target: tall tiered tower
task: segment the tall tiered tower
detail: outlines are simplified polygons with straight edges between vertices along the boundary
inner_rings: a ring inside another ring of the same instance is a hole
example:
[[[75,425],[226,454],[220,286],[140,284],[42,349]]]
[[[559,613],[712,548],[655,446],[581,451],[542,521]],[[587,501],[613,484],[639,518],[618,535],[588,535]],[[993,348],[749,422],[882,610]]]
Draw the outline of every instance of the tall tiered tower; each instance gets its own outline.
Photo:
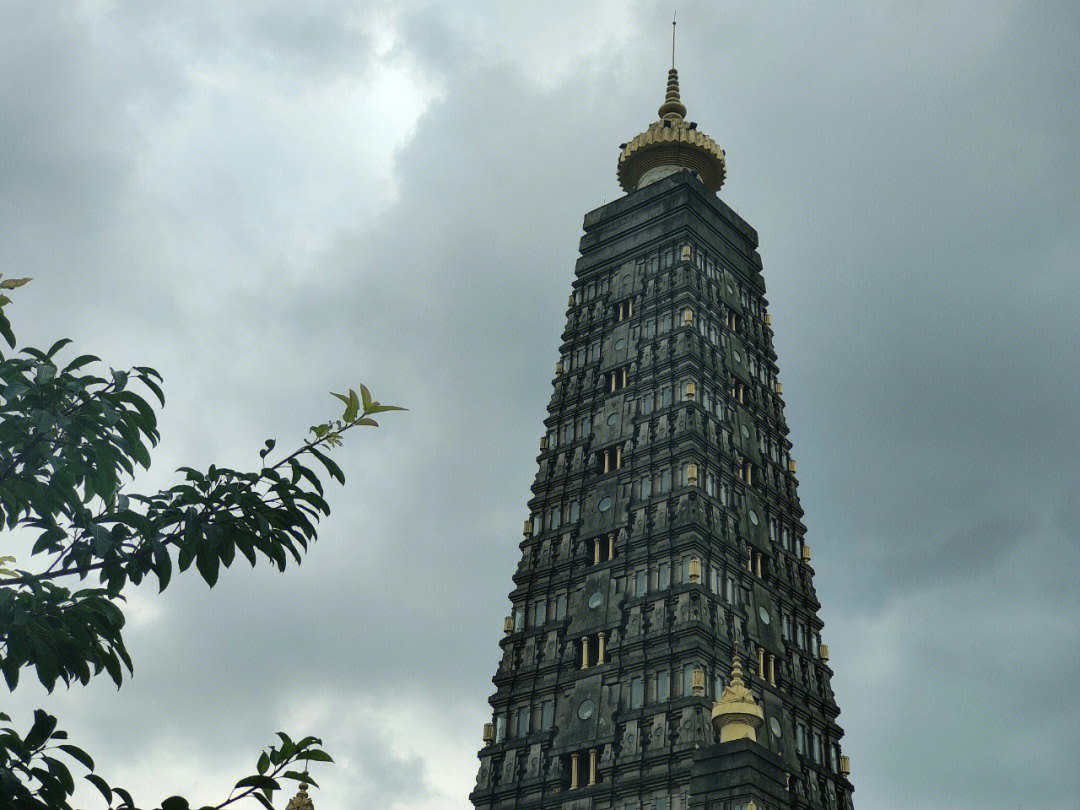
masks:
[[[755,230],[715,196],[726,174],[724,151],[686,119],[674,68],[657,121],[621,148],[617,177],[627,196],[586,214],[576,271],[524,537],[491,705],[472,803],[483,810],[527,808],[578,810],[725,810],[814,808],[851,809],[851,789],[820,621],[777,368]]]

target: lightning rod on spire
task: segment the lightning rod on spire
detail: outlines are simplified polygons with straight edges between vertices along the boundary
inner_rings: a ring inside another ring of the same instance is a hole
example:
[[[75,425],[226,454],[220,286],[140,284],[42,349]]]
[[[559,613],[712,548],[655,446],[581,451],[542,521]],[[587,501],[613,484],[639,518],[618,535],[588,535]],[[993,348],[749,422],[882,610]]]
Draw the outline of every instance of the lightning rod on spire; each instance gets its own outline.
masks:
[[[674,69],[675,53],[676,25],[676,21],[677,11],[673,13],[673,20],[672,24],[673,28],[672,37],[672,50],[671,65]]]

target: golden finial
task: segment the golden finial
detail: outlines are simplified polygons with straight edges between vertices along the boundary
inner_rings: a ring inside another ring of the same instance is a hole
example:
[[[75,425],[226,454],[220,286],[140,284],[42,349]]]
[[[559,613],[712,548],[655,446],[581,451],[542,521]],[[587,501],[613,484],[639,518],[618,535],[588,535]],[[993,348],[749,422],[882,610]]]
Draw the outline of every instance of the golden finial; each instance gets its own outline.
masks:
[[[307,783],[302,783],[297,794],[292,798],[286,807],[286,810],[314,810],[314,806],[312,801],[307,792]]]
[[[742,677],[741,661],[737,653],[733,658],[732,669],[730,679],[732,684],[736,684],[740,687],[744,685]]]
[[[668,120],[681,120],[685,117],[687,110],[680,100],[679,82],[677,70],[673,66],[669,71],[668,76],[667,89],[665,101],[658,109],[658,113],[661,119]]]
[[[726,164],[724,152],[714,140],[698,130],[696,124],[685,120],[687,109],[681,101],[678,74],[674,65],[677,19],[673,16],[672,47],[672,62],[669,70],[665,100],[658,110],[659,119],[628,142],[620,146],[621,151],[618,162],[618,180],[624,190],[630,192],[682,170],[690,170],[701,180],[710,192],[717,192],[725,180]]]
[[[764,712],[743,680],[740,657],[734,655],[730,680],[719,699],[712,707],[712,724],[719,737],[720,743],[744,738],[756,741],[756,731],[764,723]]]
[[[672,48],[671,67],[668,74],[667,92],[664,104],[658,110],[660,118],[671,120],[684,118],[686,114],[686,108],[681,102],[680,97],[677,71],[674,64],[675,60],[676,26],[676,15],[673,14]]]

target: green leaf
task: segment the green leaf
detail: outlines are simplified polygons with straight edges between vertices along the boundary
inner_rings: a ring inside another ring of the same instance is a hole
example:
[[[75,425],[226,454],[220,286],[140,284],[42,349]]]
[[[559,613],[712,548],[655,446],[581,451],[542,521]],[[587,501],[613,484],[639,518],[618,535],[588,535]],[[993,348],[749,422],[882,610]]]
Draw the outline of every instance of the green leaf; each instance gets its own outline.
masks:
[[[296,755],[295,760],[303,760],[325,762],[332,762],[334,761],[330,755],[324,751],[316,749],[302,752]]]
[[[54,379],[57,371],[56,366],[51,363],[47,362],[38,365],[35,377],[35,382],[39,384],[44,384]]]
[[[257,766],[257,770],[259,774],[265,774],[269,768],[270,764],[269,757],[265,751],[260,754]]]
[[[48,769],[49,773],[62,787],[69,795],[74,792],[75,784],[70,772],[66,765],[56,758],[49,756],[43,756],[42,759]]]
[[[215,585],[218,578],[220,559],[218,555],[214,550],[204,548],[199,551],[195,561],[197,569],[211,588]]]
[[[365,412],[369,409],[372,403],[372,399],[369,391],[365,385],[360,384],[363,408]]]
[[[119,660],[115,655],[107,653],[101,657],[101,662],[108,674],[118,689],[121,685],[122,681],[122,672]]]
[[[165,403],[165,398],[162,390],[159,385],[146,374],[144,372],[140,378],[140,379],[143,384],[152,391],[163,407]]]
[[[283,757],[288,758],[292,756],[296,749],[296,745],[286,733],[280,731],[276,733],[282,742],[280,752]]]
[[[310,448],[312,453],[326,468],[329,474],[341,484],[345,484],[345,479],[343,473],[340,468],[335,462],[322,452],[315,448]]]
[[[46,354],[50,359],[61,349],[68,344],[72,342],[71,339],[65,338],[55,342]],[[0,289],[3,286],[3,282],[0,282]]]
[[[353,401],[350,400],[346,407],[341,419],[347,423],[353,421],[357,417],[359,410],[359,402]],[[350,389],[350,394],[354,393]]]
[[[0,281],[0,289],[14,289],[22,286],[33,279],[29,277],[25,277],[23,278],[17,278],[7,279]]]
[[[253,775],[243,778],[237,782],[234,789],[238,789],[246,787],[253,787],[259,789],[265,789],[278,790],[279,786],[275,779],[265,775],[260,774],[258,775]]]
[[[162,801],[161,810],[189,810],[190,808],[189,802],[185,798],[178,796],[173,796]]]
[[[407,411],[408,409],[403,407],[390,405],[384,405],[373,402],[370,408],[366,409],[368,414],[375,414],[388,411]]]
[[[167,547],[164,542],[159,542],[154,545],[153,551],[154,565],[154,571],[159,581],[159,593],[165,590],[170,581],[172,572],[172,561]]]
[[[0,670],[3,674],[10,692],[16,689],[19,679],[19,675],[21,667],[19,661],[7,655],[0,663]]]
[[[25,738],[24,743],[27,748],[32,750],[41,747],[49,738],[56,727],[57,723],[57,718],[40,709],[34,710],[34,722],[29,732]]]
[[[79,762],[89,770],[93,771],[95,766],[92,758],[84,751],[76,746],[69,744],[60,744],[58,748]]]
[[[111,806],[113,795],[113,791],[103,778],[95,774],[90,773],[83,777],[96,787],[101,793],[109,806]]]
[[[72,361],[63,369],[64,373],[69,373],[77,370],[92,362],[100,362],[100,358],[94,355],[88,354],[77,356],[73,361]]]
[[[0,312],[0,335],[2,335],[9,347],[14,348],[16,344],[15,337],[10,325],[10,321]]]

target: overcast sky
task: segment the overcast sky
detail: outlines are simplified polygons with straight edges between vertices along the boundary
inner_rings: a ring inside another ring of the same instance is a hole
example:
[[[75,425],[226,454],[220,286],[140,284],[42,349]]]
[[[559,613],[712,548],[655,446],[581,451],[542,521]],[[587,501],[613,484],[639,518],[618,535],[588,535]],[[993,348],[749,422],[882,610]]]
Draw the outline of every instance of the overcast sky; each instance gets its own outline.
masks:
[[[278,729],[321,735],[338,765],[318,769],[317,809],[457,810],[468,805],[507,602],[584,212],[620,196],[614,173],[618,147],[655,118],[668,68],[671,3],[135,2],[26,0],[0,3],[0,273],[34,276],[9,311],[22,341],[44,346],[64,335],[115,365],[152,364],[164,374],[168,399],[148,487],[168,483],[177,465],[254,465],[264,437],[289,445],[338,408],[327,392],[366,382],[377,398],[409,407],[336,451],[348,479],[303,566],[284,573],[237,566],[210,592],[194,575],[132,594],[128,638],[137,674],[118,694],[104,679],[46,701],[111,781],[130,786],[147,806],[174,792],[217,803]],[[1080,216],[1080,16],[1071,2],[745,2],[680,2],[679,74],[690,118],[727,149],[729,180],[719,195],[757,228],[825,629],[858,808],[1074,810],[1080,790],[1080,543],[1078,535]],[[14,699],[20,721],[42,699],[29,687]]]

